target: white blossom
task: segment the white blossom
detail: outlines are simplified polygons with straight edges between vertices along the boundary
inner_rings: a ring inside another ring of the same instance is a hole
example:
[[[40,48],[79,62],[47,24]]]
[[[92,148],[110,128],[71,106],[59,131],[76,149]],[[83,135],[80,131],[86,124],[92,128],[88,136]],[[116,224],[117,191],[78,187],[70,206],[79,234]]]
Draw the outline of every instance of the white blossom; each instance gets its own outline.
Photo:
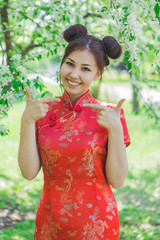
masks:
[[[8,130],[5,126],[0,124],[0,134],[2,132],[5,136],[7,134]]]
[[[14,54],[16,55],[12,56],[11,60],[12,58],[12,61],[19,62],[21,61],[21,55],[19,54]]]
[[[0,83],[1,87],[3,87],[7,85],[8,85],[8,83],[12,81],[14,78],[12,74],[9,69],[9,66],[5,65],[1,65],[0,68]]]
[[[160,62],[153,62],[152,67],[152,71],[156,74],[158,74],[157,69],[157,65],[160,69]]]
[[[0,104],[0,116],[5,114],[3,113],[1,112],[7,112],[10,108],[10,107],[6,105]]]
[[[15,99],[15,98],[12,91],[8,91],[8,92],[2,95],[1,98],[1,99],[6,100],[9,102],[13,102]]]

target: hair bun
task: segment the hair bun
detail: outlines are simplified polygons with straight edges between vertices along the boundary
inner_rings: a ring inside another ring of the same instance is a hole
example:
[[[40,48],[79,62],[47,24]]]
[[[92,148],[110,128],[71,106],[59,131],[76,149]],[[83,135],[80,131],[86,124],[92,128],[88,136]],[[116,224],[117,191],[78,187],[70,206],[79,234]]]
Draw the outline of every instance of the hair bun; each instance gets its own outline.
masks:
[[[103,38],[102,41],[105,51],[108,56],[109,57],[113,59],[115,59],[119,58],[122,52],[122,50],[121,46],[120,46],[115,38],[111,36],[107,36]]]
[[[63,36],[66,41],[69,42],[75,39],[76,38],[83,37],[81,36],[86,36],[87,34],[87,28],[84,26],[80,24],[75,24],[77,25],[73,25],[71,26],[63,32]]]

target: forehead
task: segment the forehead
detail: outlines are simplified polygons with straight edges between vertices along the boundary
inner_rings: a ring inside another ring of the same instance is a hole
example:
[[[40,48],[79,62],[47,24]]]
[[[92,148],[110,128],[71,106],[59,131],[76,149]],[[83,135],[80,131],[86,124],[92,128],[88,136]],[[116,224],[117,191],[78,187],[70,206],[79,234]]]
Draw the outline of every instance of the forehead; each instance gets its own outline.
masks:
[[[86,64],[93,65],[91,66],[97,67],[96,61],[94,56],[90,51],[86,49],[87,50],[76,50],[69,54],[67,57],[68,58],[72,59],[74,62],[81,65]]]

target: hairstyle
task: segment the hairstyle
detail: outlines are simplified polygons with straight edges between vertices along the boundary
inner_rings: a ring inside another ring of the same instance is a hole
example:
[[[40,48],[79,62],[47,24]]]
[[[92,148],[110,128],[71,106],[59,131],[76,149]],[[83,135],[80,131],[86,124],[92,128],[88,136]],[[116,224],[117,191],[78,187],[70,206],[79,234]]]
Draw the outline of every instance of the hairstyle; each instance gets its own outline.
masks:
[[[80,24],[76,24],[76,25],[71,26],[64,31],[63,34],[64,39],[69,43],[66,48],[65,51],[61,64],[62,65],[65,60],[73,51],[78,50],[84,50],[88,49],[93,55],[95,58],[98,68],[99,71],[101,75],[101,79],[99,80],[102,80],[102,75],[104,68],[108,66],[110,62],[109,58],[115,59],[119,58],[122,52],[122,49],[115,38],[111,36],[107,36],[102,39],[102,40],[91,35],[87,35],[87,28],[84,26]]]

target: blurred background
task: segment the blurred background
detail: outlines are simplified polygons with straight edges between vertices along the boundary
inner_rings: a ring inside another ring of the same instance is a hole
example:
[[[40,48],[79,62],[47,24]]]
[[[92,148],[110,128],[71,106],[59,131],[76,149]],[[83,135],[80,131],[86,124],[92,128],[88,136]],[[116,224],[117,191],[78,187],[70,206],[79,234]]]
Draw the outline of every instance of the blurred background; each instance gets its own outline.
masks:
[[[97,81],[91,87],[92,94],[101,101],[117,103],[120,98],[126,98],[124,108],[127,124],[131,139],[131,144],[127,150],[129,166],[129,172],[125,183],[121,188],[113,190],[117,201],[120,219],[120,240],[156,240],[160,239],[160,161],[160,50],[160,2],[156,0],[141,0],[137,1],[107,0],[78,0],[59,1],[49,0],[1,0],[0,5],[0,239],[6,240],[15,239],[20,240],[24,239],[29,240],[33,239],[35,217],[43,186],[43,175],[41,171],[35,180],[29,181],[22,177],[17,160],[21,116],[25,107],[25,86],[30,87],[34,98],[62,95],[64,89],[60,87],[59,76],[60,64],[66,44],[62,37],[63,31],[71,25],[78,23],[84,24],[87,28],[89,33],[101,38],[107,35],[113,35],[123,47],[123,53],[119,60],[111,60],[110,64],[104,73],[102,82]]]

